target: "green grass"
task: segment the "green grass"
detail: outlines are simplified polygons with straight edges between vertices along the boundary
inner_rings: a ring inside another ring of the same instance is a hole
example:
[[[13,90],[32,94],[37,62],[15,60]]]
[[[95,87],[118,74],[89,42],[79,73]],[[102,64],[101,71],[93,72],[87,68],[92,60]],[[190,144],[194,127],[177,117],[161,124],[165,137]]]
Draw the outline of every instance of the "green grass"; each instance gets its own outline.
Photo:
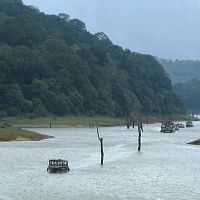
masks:
[[[18,126],[22,125],[22,127],[28,127],[36,125],[39,126],[49,126],[51,121],[52,126],[57,125],[76,126],[80,125],[87,126],[94,125],[98,123],[103,126],[109,126],[122,125],[126,123],[125,119],[121,118],[116,118],[101,116],[90,117],[82,116],[77,116],[79,117],[73,116],[57,117],[51,116],[53,117],[45,117],[33,118],[21,116],[17,117],[7,117],[2,119],[6,121],[6,122],[12,125],[18,125]]]
[[[42,135],[35,132],[21,129],[17,128],[5,127],[1,127],[0,130],[0,141],[7,141],[16,140],[20,137],[21,139],[28,140],[38,140],[50,138],[49,136]]]
[[[9,124],[12,126],[19,127],[28,127],[26,128],[33,127],[49,127],[51,122],[52,127],[61,126],[75,126],[73,127],[82,126],[88,127],[91,125],[96,125],[97,123],[101,126],[113,126],[126,125],[126,119],[124,118],[116,118],[105,116],[96,116],[92,117],[82,116],[66,116],[62,117],[58,116],[54,116],[42,117],[34,118],[30,116],[20,116],[16,117],[7,117],[2,119],[0,119],[4,121],[4,123]],[[181,121],[194,120],[196,119],[189,115],[162,116],[160,115],[156,115],[154,116],[150,116],[149,119],[149,123],[162,122],[160,121],[172,119],[170,120]],[[143,123],[146,123],[147,120],[145,116],[143,118]]]

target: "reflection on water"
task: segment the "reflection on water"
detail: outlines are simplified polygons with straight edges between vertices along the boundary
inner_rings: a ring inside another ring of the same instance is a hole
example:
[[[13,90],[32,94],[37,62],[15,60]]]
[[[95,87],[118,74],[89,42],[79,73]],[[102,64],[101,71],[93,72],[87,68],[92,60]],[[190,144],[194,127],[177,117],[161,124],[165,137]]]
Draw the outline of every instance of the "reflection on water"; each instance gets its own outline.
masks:
[[[105,164],[102,168],[100,165],[100,144],[96,134],[96,129],[82,128],[40,129],[33,129],[41,133],[55,136],[55,138],[36,142],[10,142],[0,143],[0,200],[72,200],[80,199],[89,200],[100,199],[111,200],[123,199],[146,200],[170,200],[174,199],[181,200],[199,200],[200,196],[199,186],[200,184],[200,147],[188,145],[186,143],[200,138],[200,122],[194,122],[195,128],[189,128],[181,129],[176,134],[165,134],[159,132],[160,128],[159,124],[150,125],[144,127],[144,132],[142,136],[142,152],[137,153],[137,129],[133,130],[128,130],[124,127],[104,128],[100,128],[100,133],[104,138]],[[47,174],[46,169],[48,164],[48,160],[56,158],[68,159],[71,171],[65,174]]]

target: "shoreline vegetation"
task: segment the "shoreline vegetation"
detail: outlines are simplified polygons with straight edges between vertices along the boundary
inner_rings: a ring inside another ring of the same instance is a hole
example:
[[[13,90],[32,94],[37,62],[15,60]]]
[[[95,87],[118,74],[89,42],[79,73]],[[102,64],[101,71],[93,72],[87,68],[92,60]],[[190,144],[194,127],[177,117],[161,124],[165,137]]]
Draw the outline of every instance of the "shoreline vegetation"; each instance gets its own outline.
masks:
[[[126,118],[115,118],[104,116],[94,116],[90,117],[82,116],[70,116],[60,117],[56,116],[40,117],[36,117],[18,116],[16,117],[5,117],[0,119],[0,142],[7,141],[37,141],[52,138],[51,136],[43,135],[32,131],[21,129],[24,128],[59,128],[76,127],[74,128],[82,127],[86,127],[91,128],[95,127],[97,123],[101,126],[107,127],[112,126],[126,126]],[[152,116],[148,117],[148,123],[158,123],[164,120],[170,119],[176,121],[199,120],[189,115],[185,115],[165,116],[160,116]],[[147,124],[147,117],[143,117],[143,124]]]

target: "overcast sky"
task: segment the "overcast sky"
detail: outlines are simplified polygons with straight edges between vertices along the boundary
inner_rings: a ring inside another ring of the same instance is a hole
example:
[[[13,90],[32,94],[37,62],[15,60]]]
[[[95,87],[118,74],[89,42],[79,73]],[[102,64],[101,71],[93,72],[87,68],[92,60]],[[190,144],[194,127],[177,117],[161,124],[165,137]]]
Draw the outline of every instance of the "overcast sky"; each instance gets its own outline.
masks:
[[[33,5],[39,8],[43,12],[50,14],[66,13],[70,15],[71,18],[77,18],[81,20],[86,24],[87,28],[91,33],[104,32],[110,39],[113,43],[137,52],[149,54],[163,58],[180,59],[200,59],[200,0],[23,0],[24,4],[29,5]]]

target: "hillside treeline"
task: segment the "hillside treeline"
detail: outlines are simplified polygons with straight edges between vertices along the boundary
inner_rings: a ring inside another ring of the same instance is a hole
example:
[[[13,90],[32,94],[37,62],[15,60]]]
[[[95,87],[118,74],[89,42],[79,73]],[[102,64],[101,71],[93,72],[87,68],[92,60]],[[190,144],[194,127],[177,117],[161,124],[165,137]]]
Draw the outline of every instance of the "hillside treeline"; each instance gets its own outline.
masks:
[[[191,112],[191,113],[198,114],[200,113],[200,80],[192,79],[194,80],[190,80],[184,83],[178,83],[174,86],[174,90],[180,98],[182,98],[185,103],[187,110]]]
[[[97,115],[126,116],[135,111],[140,110],[146,114],[151,114],[155,113],[164,114],[179,113],[184,111],[182,104],[175,94],[172,92],[171,83],[163,68],[152,56],[136,53],[113,44],[107,36],[103,33],[92,34],[88,32],[84,23],[78,19],[70,19],[69,15],[62,13],[58,15],[46,15],[33,6],[24,6],[20,0],[0,0],[0,110],[2,114],[15,115],[19,115],[25,113],[31,113],[38,116],[50,114],[61,115]]]
[[[189,60],[178,60],[178,59],[174,61],[170,60],[162,59],[158,59],[158,60],[162,66],[163,65],[164,68],[169,75],[170,79],[172,80],[172,84],[181,83],[183,83],[191,80],[194,79],[200,80],[200,61],[196,60],[197,61]]]
[[[200,61],[196,60],[197,61],[189,60],[177,60],[173,61],[171,60],[159,59],[159,61],[164,67],[164,68],[169,75],[170,79],[171,78],[174,90],[174,91],[183,101],[186,106],[186,107],[189,112],[198,113],[200,112],[200,101],[199,103],[200,95]]]

